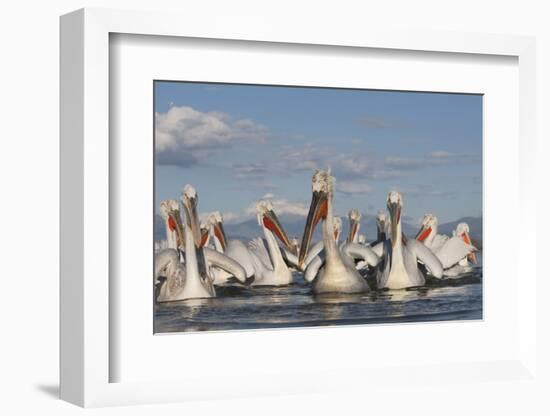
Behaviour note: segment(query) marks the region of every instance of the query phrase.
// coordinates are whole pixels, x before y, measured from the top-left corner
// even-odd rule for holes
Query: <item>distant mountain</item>
[[[260,236],[260,229],[256,218],[239,223],[228,223],[224,224],[224,228],[229,239],[249,240],[256,237]],[[471,237],[476,245],[481,249],[482,235],[482,217],[464,217],[454,221],[441,224],[439,226],[438,232],[442,234],[451,235],[458,223],[465,222],[469,224]],[[304,230],[305,222],[305,218],[296,216],[286,215],[279,216],[282,225],[290,238],[296,237],[300,242]],[[363,215],[361,221],[360,233],[366,235],[368,241],[373,241],[376,237],[376,217],[373,215]],[[160,216],[156,214],[155,221],[155,240],[160,240],[165,238],[164,222]],[[414,237],[419,230],[419,226],[403,221],[403,231],[407,237]],[[343,218],[343,227],[341,239],[343,239],[347,236],[349,224],[347,218]],[[317,240],[321,238],[321,229],[318,227],[312,239]]]

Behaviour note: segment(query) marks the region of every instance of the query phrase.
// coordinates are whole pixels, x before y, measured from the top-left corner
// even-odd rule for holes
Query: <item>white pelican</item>
[[[415,240],[407,240],[402,231],[401,219],[402,203],[402,196],[397,192],[393,191],[389,193],[387,200],[387,206],[390,213],[390,240],[385,240],[374,247],[374,249],[380,256],[384,256],[384,262],[383,267],[378,272],[377,280],[379,288],[400,289],[417,286],[422,286],[425,282],[425,278],[419,269],[417,264],[418,260],[422,261],[434,276],[441,277],[443,272],[442,265],[435,255],[426,247],[421,243]]]
[[[155,285],[159,291],[156,295],[157,302],[165,302],[173,300],[180,300],[179,298],[186,276],[184,264],[180,262],[180,256],[177,250],[170,247],[159,252],[155,257]]]
[[[352,209],[348,212],[349,226],[347,241],[349,243],[359,243],[359,238],[358,232],[360,227],[361,213],[356,209]]]
[[[282,242],[287,250],[286,255],[290,254],[295,255],[295,248],[290,241],[284,229],[281,225],[273,209],[273,204],[269,201],[259,201],[256,206],[258,222],[263,231],[267,246],[267,250],[262,238],[257,238],[249,242],[249,247],[255,263],[255,277],[252,286],[278,286],[291,284],[293,281],[292,273],[286,263],[275,236]]]
[[[166,280],[159,290],[158,302],[162,302],[201,298],[208,298],[216,296],[210,271],[210,267],[217,267],[225,270],[241,280],[245,280],[245,271],[238,263],[224,255],[213,250],[203,247],[205,240],[199,226],[197,211],[198,198],[195,189],[190,185],[186,185],[183,191],[182,200],[185,211],[186,223],[186,230],[184,234],[185,262],[183,267],[176,259],[177,250],[164,251],[158,254],[155,260],[155,272],[160,274],[163,268],[166,272]]]
[[[386,240],[386,236],[388,225],[388,221],[387,214],[385,211],[381,210],[377,213],[376,221],[377,229],[377,237],[376,241],[371,244],[374,245]]]
[[[355,264],[350,257],[342,253],[334,238],[334,224],[332,203],[334,188],[334,178],[326,171],[317,171],[312,177],[312,199],[304,231],[298,263],[303,264],[309,249],[313,232],[318,223],[322,219],[323,243],[325,258],[324,266],[319,271],[313,282],[313,292],[317,294],[328,293],[360,293],[369,291],[368,284],[355,268]]]
[[[477,263],[475,252],[477,250],[472,244],[469,235],[469,226],[465,223],[458,224],[456,229],[452,238],[445,235],[438,234],[438,220],[436,216],[432,214],[426,214],[423,219],[421,228],[417,234],[416,239],[421,242],[433,252],[442,264],[444,271],[444,275],[450,277],[455,277],[461,273],[465,273],[472,270],[468,266],[468,258],[473,264]]]
[[[334,231],[334,240],[342,254],[348,257],[351,261],[355,263],[355,269],[360,270],[369,267],[373,267],[377,265],[379,261],[379,257],[374,252],[371,248],[367,247],[360,243],[350,243],[347,240],[339,244],[339,239],[342,227],[342,221],[340,217],[334,217],[333,223]],[[305,264],[304,278],[309,284],[313,281],[317,275],[325,260],[323,240],[322,240],[313,245],[304,262]]]
[[[209,230],[210,236],[213,240],[217,251],[224,254],[238,263],[245,269],[245,280],[240,283],[249,283],[255,275],[255,262],[247,246],[242,241],[235,239],[228,240],[223,226],[223,216],[218,210],[209,215],[206,222]],[[215,272],[215,284],[220,285],[232,283],[231,275],[222,271]]]
[[[160,202],[160,212],[165,222],[167,248],[177,249],[184,245],[184,232],[180,214],[178,201],[174,200],[165,200]]]

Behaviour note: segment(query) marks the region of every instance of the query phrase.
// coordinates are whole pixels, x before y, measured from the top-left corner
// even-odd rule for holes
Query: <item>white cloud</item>
[[[314,145],[310,143],[308,143],[301,147],[295,147],[287,148],[283,151],[279,160],[282,162],[281,170],[288,172],[289,171],[313,171],[314,169],[327,168],[327,162],[331,154],[328,150]]]
[[[286,215],[293,216],[306,217],[309,209],[303,202],[293,202],[283,198],[275,199],[275,195],[272,193],[267,193],[261,198],[272,202],[275,213],[279,216]],[[253,201],[246,207],[240,211],[232,212],[223,212],[223,221],[230,224],[237,224],[255,218],[257,214],[256,207],[257,201]],[[204,218],[201,214],[201,220]],[[206,218],[207,214],[203,216]]]
[[[431,152],[430,156],[434,158],[447,158],[453,156],[454,156],[454,154],[446,151],[433,151],[435,152]]]
[[[278,216],[283,215],[289,215],[305,217],[308,213],[308,207],[306,207],[304,203],[300,202],[293,202],[286,199],[279,199],[263,198],[266,199],[270,199],[273,205],[273,209]],[[245,213],[249,215],[256,215],[256,202],[257,201],[253,202],[246,208]]]
[[[202,112],[188,106],[171,106],[166,113],[156,113],[155,126],[156,149],[158,162],[162,164],[168,164],[184,166],[188,166],[198,163],[211,152],[231,145],[235,142],[244,141],[259,143],[265,142],[269,136],[267,128],[248,119],[233,119],[230,115],[220,112]]]
[[[452,199],[452,198],[456,197],[457,193],[453,191],[442,191],[434,188],[430,185],[420,185],[420,186],[409,188],[401,189],[401,193],[407,197],[412,198],[423,198],[427,197],[444,198]]]
[[[335,175],[353,176],[362,175],[369,175],[372,171],[371,162],[367,156],[348,153],[336,153],[331,149],[316,146],[309,143],[299,148],[294,147],[285,149],[280,158],[281,164],[280,169],[285,172],[308,171],[312,171],[316,169],[326,169],[330,167]]]
[[[337,181],[335,187],[336,191],[346,194],[362,194],[367,193],[372,191],[372,187],[363,180],[344,180],[340,181]]]
[[[232,169],[233,174],[236,178],[243,179],[259,179],[263,178],[267,170],[265,166],[259,164],[251,163],[249,164],[233,164]]]
[[[229,223],[233,223],[240,222],[241,218],[242,220],[242,215],[241,213],[229,212],[224,212],[223,214],[222,212],[223,220],[223,221]]]

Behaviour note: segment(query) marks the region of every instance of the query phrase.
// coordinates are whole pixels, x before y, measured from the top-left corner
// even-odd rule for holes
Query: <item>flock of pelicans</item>
[[[348,216],[350,223],[349,232],[345,241],[339,242],[342,220],[333,216],[333,200],[335,181],[329,171],[316,171],[312,179],[312,198],[301,244],[295,239],[290,240],[274,211],[270,201],[259,201],[256,206],[258,222],[264,238],[259,237],[246,244],[239,240],[226,238],[221,213],[211,213],[204,224],[200,224],[197,210],[198,198],[196,190],[189,184],[184,187],[181,199],[184,212],[185,225],[180,214],[180,204],[175,200],[162,201],[160,206],[166,227],[166,241],[156,245],[155,264],[156,302],[176,301],[195,298],[216,297],[216,286],[234,285],[253,286],[281,286],[293,283],[293,271],[301,272],[315,294],[332,293],[362,293],[373,289],[401,289],[424,285],[426,274],[438,279],[455,277],[472,270],[472,263],[476,263],[476,248],[471,244],[468,224],[460,223],[451,236],[437,234],[437,217],[426,213],[416,239],[408,239],[402,232],[402,218],[403,198],[398,192],[392,191],[387,198],[388,213],[380,211],[377,217],[377,240],[368,244],[358,232],[361,214],[356,210],[351,210]],[[322,240],[312,245],[312,235],[319,222],[322,228]]]

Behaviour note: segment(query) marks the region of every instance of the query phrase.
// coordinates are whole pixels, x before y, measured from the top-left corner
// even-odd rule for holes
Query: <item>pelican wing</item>
[[[286,249],[286,248],[282,247],[281,250],[284,259],[287,264],[288,265],[297,269],[299,269],[299,261],[298,256],[297,256]]]
[[[304,278],[306,282],[310,283],[314,280],[324,263],[323,259],[319,256],[315,256],[308,264],[304,272]]]
[[[256,258],[260,260],[265,269],[269,269],[273,268],[270,256],[264,243],[263,239],[258,237],[252,240],[248,243],[248,247],[252,254],[256,256]]]
[[[167,271],[168,266],[171,264],[175,264],[179,263],[179,255],[176,250],[171,248],[166,249],[162,250],[155,255],[155,263],[154,261],[155,269],[155,280],[160,276]]]
[[[203,249],[206,261],[210,266],[216,267],[225,271],[229,273],[242,282],[246,282],[246,272],[244,268],[236,261],[229,257],[215,250],[205,247]]]
[[[406,242],[407,246],[411,253],[413,253],[419,261],[420,260],[427,267],[432,275],[437,278],[441,278],[443,274],[443,268],[442,264],[436,255],[427,247],[422,243],[416,240],[411,239]]]
[[[371,248],[374,253],[380,258],[383,256],[384,252],[384,241],[382,241],[372,247]]]
[[[242,266],[245,270],[247,274],[247,278],[255,274],[255,266],[252,257],[248,248],[244,243],[239,240],[230,240],[224,253],[228,257],[234,260]]]
[[[361,244],[355,243],[344,243],[341,247],[341,251],[348,256],[354,259],[358,259],[363,260],[370,266],[375,267],[379,262],[380,258],[373,249],[367,246]]]
[[[304,265],[306,266],[316,257],[324,250],[324,245],[322,240],[320,240],[311,247],[308,252],[306,256],[304,261]]]
[[[467,244],[459,237],[455,237],[449,238],[444,245],[437,250],[433,250],[442,264],[444,269],[450,268],[456,264],[465,257],[472,251],[476,250],[474,246]]]
[[[445,244],[449,239],[449,237],[445,235],[439,234],[437,234],[433,239],[430,248],[433,252],[437,252],[440,248],[444,246]]]

